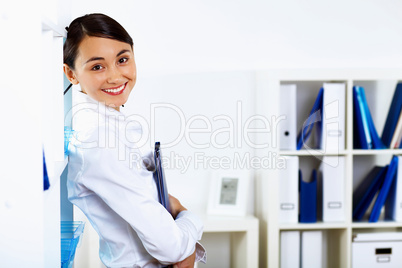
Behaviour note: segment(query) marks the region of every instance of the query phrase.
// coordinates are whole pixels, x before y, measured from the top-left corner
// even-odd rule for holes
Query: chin
[[[131,91],[131,90],[132,89],[128,90],[119,95],[115,96],[107,96],[109,97],[105,99],[105,101],[107,104],[107,106],[115,108],[116,107],[120,107],[126,103],[128,99],[129,95]]]
[[[116,107],[120,107],[125,104],[127,100],[111,100],[105,103],[107,103],[107,106],[114,108]]]

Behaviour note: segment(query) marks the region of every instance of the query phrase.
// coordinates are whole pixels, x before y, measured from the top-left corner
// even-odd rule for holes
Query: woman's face
[[[74,84],[80,83],[82,91],[94,99],[118,110],[120,106],[126,102],[130,93],[134,86],[136,81],[136,67],[132,48],[129,44],[108,38],[92,37],[87,36],[81,41],[75,63],[75,69],[71,70],[67,65],[64,65],[64,70],[70,81]]]

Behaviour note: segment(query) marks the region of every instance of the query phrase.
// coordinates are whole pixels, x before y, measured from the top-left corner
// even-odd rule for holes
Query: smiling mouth
[[[123,93],[124,89],[125,89],[128,82],[127,82],[125,83],[120,86],[115,88],[102,89],[100,89],[104,92],[111,95],[118,95],[122,93]]]

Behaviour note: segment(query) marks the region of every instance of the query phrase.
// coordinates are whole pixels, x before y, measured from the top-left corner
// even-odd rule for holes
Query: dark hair
[[[113,39],[119,41],[130,44],[133,48],[133,40],[124,28],[116,21],[110,17],[103,14],[95,13],[93,14],[89,14],[79,17],[72,21],[68,28],[66,26],[67,34],[67,38],[64,44],[63,51],[64,57],[63,61],[72,69],[76,66],[74,66],[78,51],[79,46],[83,39],[87,36],[99,37]]]

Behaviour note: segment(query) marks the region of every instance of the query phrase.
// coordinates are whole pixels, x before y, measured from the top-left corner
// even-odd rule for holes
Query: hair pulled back
[[[98,13],[92,13],[94,14],[89,14],[79,17],[72,21],[68,28],[66,26],[67,34],[67,38],[64,44],[63,51],[64,57],[63,61],[72,69],[74,70],[75,66],[74,66],[78,51],[79,46],[83,39],[87,36],[106,38],[112,39],[126,43],[133,47],[133,40],[127,32],[117,21],[106,15]]]

